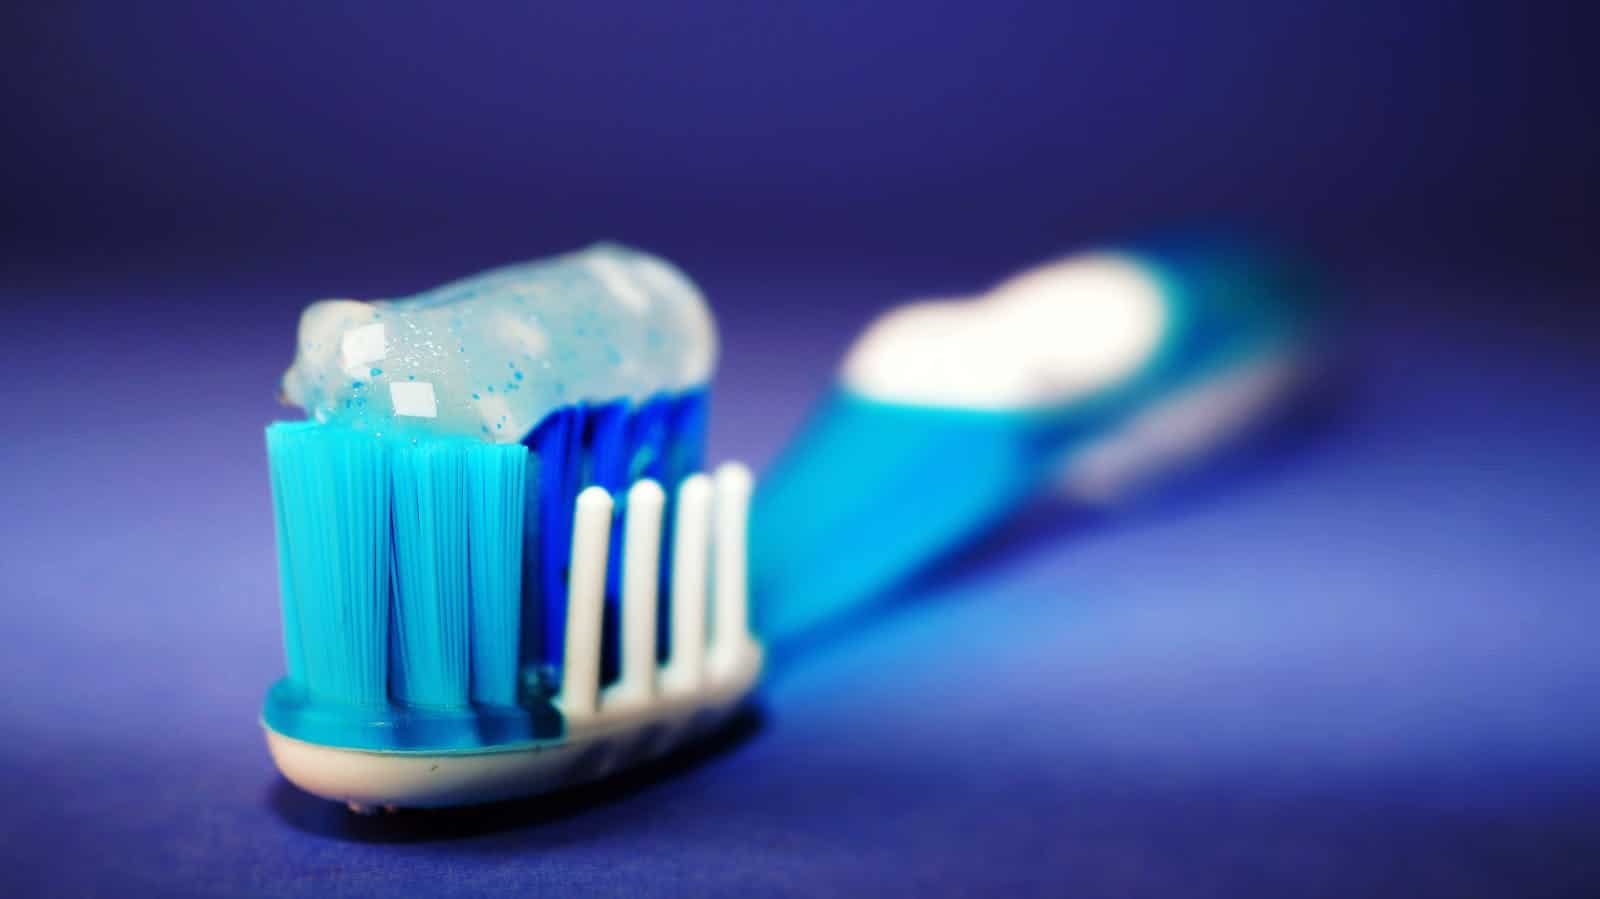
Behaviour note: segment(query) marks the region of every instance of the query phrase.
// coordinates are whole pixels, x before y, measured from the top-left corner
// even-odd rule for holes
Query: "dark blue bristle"
[[[567,567],[570,550],[574,500],[581,484],[583,407],[565,407],[549,414],[524,442],[539,459],[538,498],[538,526],[529,530],[536,536],[525,545],[525,553],[538,556],[538,582],[524,584],[525,605],[531,609],[540,608],[541,625],[540,645],[527,647],[524,652],[529,663],[559,666],[561,662],[561,644],[564,634]]]
[[[544,505],[543,460],[537,452],[528,452],[523,521],[523,543],[517,548],[521,559],[520,636],[518,652],[518,670],[524,672],[536,672],[540,670],[545,645],[544,596],[545,571],[543,554],[537,550],[543,544],[543,530],[547,525],[543,513]]]
[[[570,406],[550,413],[524,441],[534,455],[539,473],[537,491],[537,527],[531,506],[526,548],[525,573],[523,588],[525,609],[540,609],[537,641],[524,644],[524,663],[552,671],[560,667],[565,626],[567,564],[570,553],[574,500],[584,487],[599,483],[615,495],[620,520],[627,486],[640,477],[652,477],[669,490],[703,465],[707,396],[703,390],[681,394],[662,394],[636,404],[628,401]],[[608,574],[608,613],[603,631],[603,675],[608,678],[615,674],[617,619],[621,553],[613,553]],[[661,584],[667,584],[670,560],[663,551]],[[665,658],[667,650],[664,624],[660,655]],[[621,530],[614,528],[613,542],[620,547]],[[671,602],[663,585],[663,603]],[[524,625],[525,633],[534,630],[530,623]]]

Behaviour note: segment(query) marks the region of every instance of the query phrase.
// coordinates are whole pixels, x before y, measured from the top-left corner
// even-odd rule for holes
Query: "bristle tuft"
[[[471,581],[471,698],[476,702],[509,706],[516,702],[521,622],[523,538],[528,452],[522,445],[484,445],[475,446],[467,453],[470,517],[468,525]]]
[[[379,704],[386,700],[390,578],[390,458],[383,445],[369,436],[305,423],[283,423],[268,427],[267,438],[280,552],[286,653],[290,675],[314,694],[357,704]]]
[[[398,702],[422,706],[451,707],[466,705],[469,694],[469,659],[470,595],[468,559],[468,481],[466,457],[470,444],[449,441],[398,449],[394,458],[394,588],[391,693]]]

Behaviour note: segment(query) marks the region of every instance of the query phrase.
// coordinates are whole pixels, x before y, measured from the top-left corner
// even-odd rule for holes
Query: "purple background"
[[[1583,894],[1600,874],[1594,510],[1600,506],[1594,349],[1597,131],[1578,16],[1488,3],[1085,3],[885,6],[753,12],[736,3],[462,12],[333,4],[298,13],[223,2],[196,11],[85,3],[0,12],[6,139],[0,146],[0,286],[7,367],[0,384],[0,712],[0,894],[836,894]],[[1151,227],[1214,219],[1297,241],[1327,263],[1347,300],[1346,382],[1334,414],[1308,419],[1249,464],[1115,517],[1043,507],[863,620],[780,650],[761,710],[715,745],[596,788],[487,810],[367,821],[295,792],[275,775],[254,722],[263,690],[282,671],[262,437],[299,308],[315,297],[406,293],[473,270],[613,236],[677,259],[710,295],[725,337],[711,433],[712,456],[766,463],[822,389],[843,346],[877,308],[918,295],[972,290],[1050,252]]]

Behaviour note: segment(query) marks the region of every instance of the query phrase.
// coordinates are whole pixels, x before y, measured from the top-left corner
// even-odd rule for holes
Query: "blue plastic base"
[[[380,751],[473,751],[562,738],[565,728],[561,714],[546,700],[534,697],[517,706],[484,706],[433,710],[389,704],[367,706],[339,703],[315,697],[287,677],[276,682],[266,695],[262,721],[276,732],[302,741],[336,747]]]

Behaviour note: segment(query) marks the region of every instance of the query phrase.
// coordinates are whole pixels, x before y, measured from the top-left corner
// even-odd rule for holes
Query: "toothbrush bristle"
[[[468,530],[471,592],[470,608],[471,700],[485,704],[509,706],[516,702],[520,642],[525,501],[529,455],[523,447],[481,446],[468,454],[469,502]]]
[[[267,435],[280,543],[286,654],[291,678],[298,680],[313,694],[352,704],[381,704],[387,700],[391,556],[389,525],[391,497],[390,454],[375,440],[357,433],[302,423],[270,426]]]
[[[451,442],[402,448],[393,453],[393,484],[394,595],[391,687],[395,699],[407,704],[443,708],[462,706],[467,703],[469,688],[468,647],[469,607],[466,446]]]
[[[622,400],[596,405],[579,404],[554,411],[522,441],[532,453],[537,476],[530,479],[524,583],[524,608],[541,612],[524,623],[523,662],[536,661],[552,674],[560,669],[565,639],[566,597],[576,497],[586,486],[602,486],[623,506],[629,486],[642,479],[653,479],[671,493],[681,480],[699,470],[703,462],[707,395],[703,390],[674,395],[662,394],[637,403]],[[620,675],[620,647],[617,636],[622,603],[622,572],[619,558],[612,558],[606,577],[606,623],[602,630],[601,674],[607,683]],[[620,515],[610,535],[614,544],[623,538]],[[658,657],[665,656],[667,639],[658,637]],[[662,598],[664,608],[671,605],[670,588]],[[669,552],[662,559],[663,570],[671,564]]]

